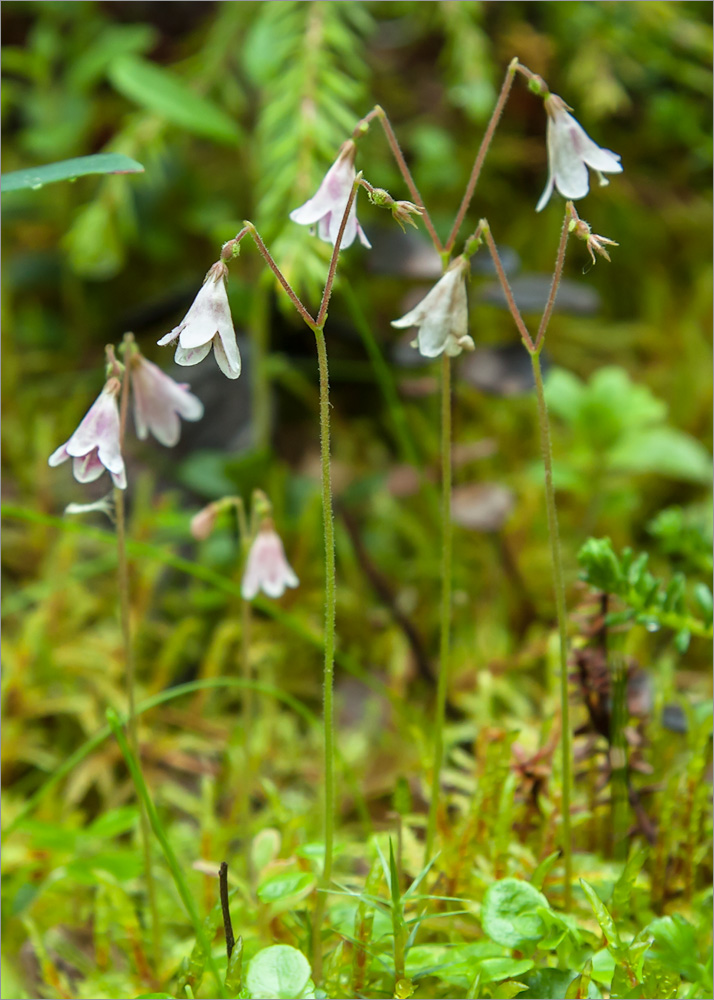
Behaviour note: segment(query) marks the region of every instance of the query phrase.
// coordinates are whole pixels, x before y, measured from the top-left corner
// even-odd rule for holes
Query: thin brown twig
[[[219,876],[219,890],[224,929],[226,944],[227,955],[229,962],[235,944],[235,940],[230,912],[228,885],[228,865],[224,860],[220,865],[218,876]]]
[[[451,231],[444,245],[444,251],[451,251],[470,205],[477,184],[484,161],[511,90],[515,76],[518,60],[514,59],[509,65],[493,112],[475,159],[471,174]]]
[[[509,308],[525,346],[531,355],[535,350],[535,345],[519,311],[499,256],[497,248],[492,236],[489,225],[486,219],[482,219],[480,223],[481,231],[487,244],[490,253],[505,297]]]

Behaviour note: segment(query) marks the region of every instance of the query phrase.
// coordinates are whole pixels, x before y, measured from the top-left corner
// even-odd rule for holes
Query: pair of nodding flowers
[[[81,483],[88,483],[98,479],[104,470],[108,471],[115,486],[124,490],[127,485],[125,465],[121,448],[121,423],[118,400],[121,388],[120,378],[113,374],[108,379],[102,391],[69,439],[49,456],[49,466],[56,466],[71,458],[74,477]],[[158,367],[143,357],[131,339],[126,354],[126,363],[131,372],[130,383],[133,394],[133,413],[137,436],[144,441],[150,433],[162,444],[170,448],[177,443],[180,435],[180,417],[190,421],[197,421],[203,416],[204,408],[202,402],[188,390],[188,385],[175,382]]]

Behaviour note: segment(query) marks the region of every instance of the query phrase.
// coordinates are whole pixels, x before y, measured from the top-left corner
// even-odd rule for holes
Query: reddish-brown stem
[[[300,315],[308,326],[314,330],[316,323],[276,264],[255,227],[250,221],[244,221],[244,229],[236,236],[237,240],[247,233],[251,235],[259,251],[287,294]]]
[[[358,122],[353,131],[351,139],[355,140],[363,136],[368,130],[369,123],[376,117],[377,117],[382,109],[376,106]]]
[[[513,60],[509,66],[504,79],[500,93],[487,128],[476,156],[470,177],[450,234],[444,246],[444,251],[450,252],[469,208],[484,161],[511,90],[517,66],[517,60]]]
[[[378,104],[361,122],[367,122],[372,116],[378,117],[384,131],[391,150],[404,179],[415,202],[422,210],[423,221],[438,253],[443,253],[443,245],[436,231],[403,155],[399,143],[386,114]]]
[[[362,179],[360,172],[354,181],[351,192],[345,207],[333,249],[322,299],[314,326],[322,331],[326,320],[328,307],[332,291],[339,253],[348,217]]]
[[[541,346],[551,317],[564,267],[566,248],[570,230],[570,220],[577,220],[577,215],[571,202],[567,202],[566,206],[554,272],[547,302],[541,320],[535,342],[535,351],[539,350]]]
[[[487,221],[483,218],[479,224],[490,253],[505,297],[510,311],[525,346],[531,355],[536,350],[535,345],[518,309],[514,297],[504,270]]]

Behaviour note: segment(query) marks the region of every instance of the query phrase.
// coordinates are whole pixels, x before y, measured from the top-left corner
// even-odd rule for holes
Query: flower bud
[[[219,511],[219,505],[213,502],[204,507],[196,514],[192,518],[190,524],[190,530],[193,537],[197,540],[201,541],[207,539],[213,531]]]

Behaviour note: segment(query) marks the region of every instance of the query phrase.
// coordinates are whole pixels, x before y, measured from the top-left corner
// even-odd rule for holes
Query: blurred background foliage
[[[10,813],[103,720],[105,705],[124,703],[111,548],[88,533],[60,530],[41,518],[101,493],[47,467],[47,455],[68,436],[101,387],[104,345],[132,329],[146,355],[174,372],[155,341],[180,320],[223,243],[251,218],[310,307],[318,301],[331,249],[287,218],[309,196],[358,120],[378,102],[387,110],[440,235],[447,235],[508,62],[516,55],[564,98],[593,139],[621,154],[625,171],[576,206],[595,231],[617,241],[611,260],[592,267],[583,244],[572,245],[545,351],[570,609],[585,601],[576,555],[588,535],[609,536],[615,549],[646,550],[664,586],[679,570],[687,574],[682,600],[691,602],[711,573],[711,6],[694,2],[226,2],[6,2],[2,12],[2,172],[98,152],[122,152],[145,165],[145,174],[89,177],[3,197],[3,497],[14,509],[4,535],[4,769]],[[361,196],[357,211],[375,249],[345,251],[326,330],[331,361],[338,546],[343,754],[358,773],[373,822],[385,818],[395,781],[426,762],[439,598],[437,374],[388,325],[440,272],[423,231],[404,235]],[[133,538],[171,546],[192,561],[235,577],[237,549],[229,524],[199,546],[189,539],[189,516],[207,500],[259,486],[268,492],[302,587],[281,602],[289,621],[260,617],[252,650],[257,671],[317,709],[323,567],[317,471],[317,380],[312,339],[248,243],[231,269],[229,291],[246,371],[236,384],[222,378],[211,360],[187,373],[207,412],[201,424],[185,426],[177,450],[128,443]],[[465,741],[482,725],[516,729],[532,751],[546,739],[554,694],[551,589],[537,429],[525,358],[488,264],[477,255],[471,287],[471,329],[478,351],[460,361],[455,386],[455,514],[457,518],[454,707]],[[488,216],[527,320],[535,320],[544,302],[562,218],[559,196],[538,217],[533,210],[547,177],[543,103],[516,80],[461,237]],[[198,823],[203,858],[226,851],[231,786],[242,766],[231,697],[203,691],[187,709],[164,709],[153,718],[147,769],[161,806],[172,809],[188,857]],[[148,695],[178,681],[233,672],[238,638],[235,596],[146,557],[136,563],[135,613],[141,682]],[[669,745],[660,719],[664,705],[703,703],[711,696],[708,642],[695,636],[685,654],[660,627],[629,629],[622,648],[646,670],[652,690],[651,765],[670,798],[706,771],[705,737],[692,721],[681,745]],[[258,826],[273,820],[294,847],[311,808],[319,742],[287,713],[271,706],[255,747],[263,759]],[[125,802],[130,793],[115,751],[108,743],[43,804],[41,819],[63,817],[70,830]],[[37,828],[9,861],[13,917],[25,917],[50,871],[44,853],[49,830]],[[358,167],[372,184],[409,197],[378,126],[359,142]],[[675,864],[658,901],[695,888],[686,861],[690,833],[673,825],[668,834]],[[60,849],[92,855],[98,842],[73,836]],[[104,860],[115,879],[132,879],[123,859]],[[358,821],[360,803],[345,791],[344,815]],[[587,637],[576,614],[572,628],[576,643]]]

